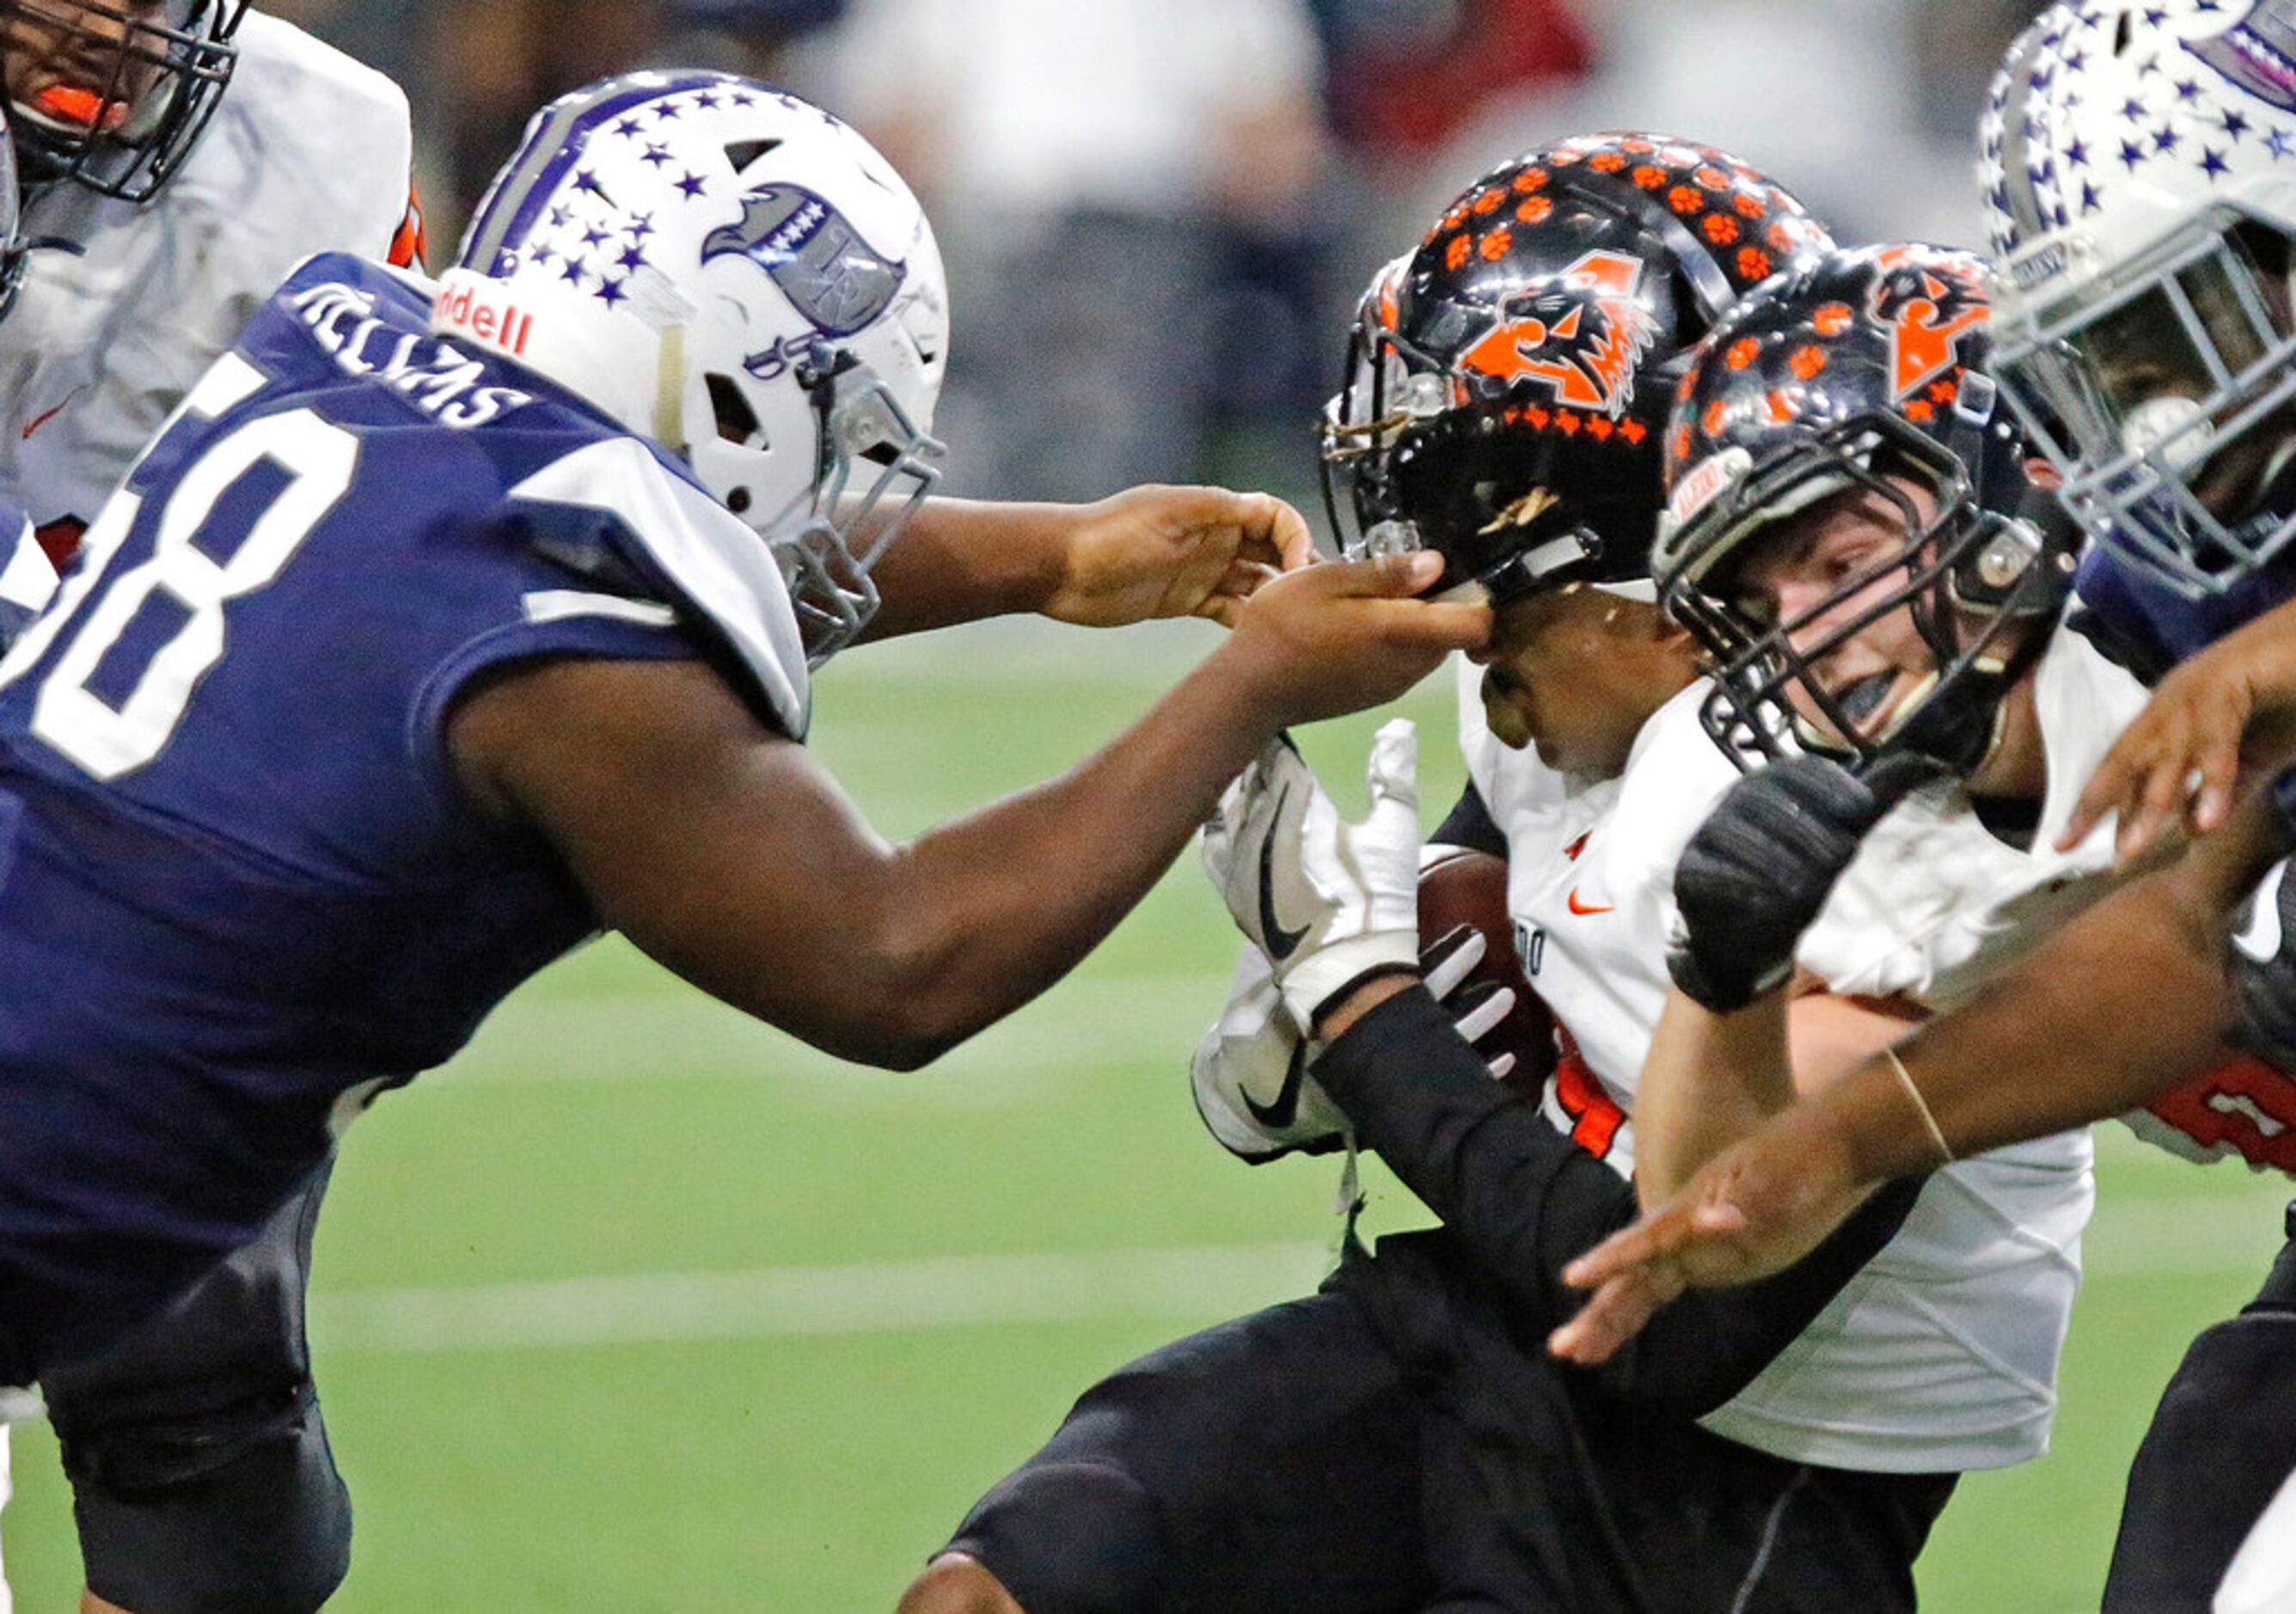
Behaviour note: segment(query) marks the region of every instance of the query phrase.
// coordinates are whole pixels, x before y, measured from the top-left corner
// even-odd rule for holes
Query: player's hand
[[[1873,1185],[1857,1182],[1849,1151],[1802,1106],[1796,1106],[1708,1162],[1667,1202],[1568,1266],[1562,1275],[1573,1287],[1595,1290],[1585,1307],[1548,1339],[1551,1354],[1584,1365],[1600,1364],[1632,1339],[1656,1311],[1686,1289],[1745,1284],[1784,1270],[1814,1249],[1869,1196]]]
[[[1227,791],[1202,838],[1206,869],[1240,928],[1268,960],[1286,1009],[1300,1031],[1314,1034],[1320,1012],[1368,976],[1417,969],[1417,889],[1420,842],[1415,782],[1416,731],[1407,720],[1382,726],[1374,741],[1368,772],[1371,807],[1362,823],[1348,823],[1286,737],[1276,739]]]
[[[1937,764],[1908,753],[1883,757],[1860,774],[1823,757],[1798,755],[1736,782],[1693,835],[1677,865],[1674,888],[1679,920],[1667,954],[1669,974],[1682,992],[1713,1013],[1734,1012],[1787,983],[1792,974],[1794,949],[1869,831],[1911,790],[1938,774]]]
[[[2059,850],[2071,850],[2107,815],[2116,816],[2115,854],[2121,863],[2138,858],[2174,829],[2194,835],[2219,826],[2229,815],[2244,750],[2284,753],[2289,720],[2296,712],[2296,619],[2283,606],[2257,619],[2172,669],[2160,683],[2144,709],[2116,741],[2087,782],[2057,843]]]
[[[1442,559],[1430,551],[1353,562],[1327,562],[1281,576],[1259,590],[1236,615],[1234,635],[1218,652],[1277,726],[1313,721],[1381,705],[1402,694],[1433,670],[1451,651],[1477,648],[1489,637],[1491,613],[1487,602],[1434,602],[1414,597],[1441,577]]]
[[[1488,944],[1483,932],[1472,924],[1460,924],[1422,948],[1419,963],[1428,990],[1450,1015],[1461,1037],[1484,1055],[1494,1079],[1504,1080],[1516,1067],[1514,1053],[1503,1050],[1491,1056],[1481,1042],[1505,1020],[1516,1004],[1516,995],[1512,987],[1488,983],[1468,986],[1470,977],[1486,955]]]
[[[1256,946],[1246,942],[1239,957],[1227,1003],[1198,1046],[1190,1064],[1191,1091],[1200,1116],[1217,1141],[1236,1156],[1256,1165],[1292,1152],[1322,1153],[1341,1146],[1349,1123],[1308,1070],[1308,1043],[1285,1012],[1268,961]]]
[[[1063,575],[1043,610],[1046,616],[1081,626],[1116,627],[1155,618],[1202,616],[1233,627],[1241,607],[1262,585],[1284,571],[1305,568],[1316,560],[1310,531],[1298,511],[1273,496],[1208,487],[1150,486],[1136,487],[1084,507],[1069,537]]]

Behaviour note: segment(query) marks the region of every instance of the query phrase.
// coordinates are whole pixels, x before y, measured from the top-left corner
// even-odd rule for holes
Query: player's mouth
[[[1869,729],[1898,683],[1899,675],[1896,669],[1883,669],[1845,683],[1831,692],[1832,700],[1841,713],[1861,730]]]
[[[117,133],[128,122],[134,109],[127,100],[105,98],[102,93],[82,83],[56,78],[14,100],[14,111],[54,133],[73,136]]]

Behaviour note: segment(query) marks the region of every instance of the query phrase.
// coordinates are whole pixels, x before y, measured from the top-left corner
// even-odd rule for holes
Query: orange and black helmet
[[[2079,536],[2028,480],[2026,438],[1988,373],[1990,284],[1984,265],[1966,253],[1906,243],[1842,250],[1756,290],[1717,323],[1678,382],[1666,438],[1669,504],[1652,564],[1667,610],[1700,638],[1714,666],[1719,691],[1707,708],[1708,728],[1733,756],[1777,750],[1783,738],[1869,759],[1888,750],[1916,750],[1950,766],[1968,766],[1986,750],[2000,696],[2037,655],[2045,636],[2016,627],[2056,613],[2070,590]],[[1785,620],[1739,584],[1748,559],[1781,536],[1781,525],[1839,498],[1868,498],[1904,535],[1813,606]],[[1886,719],[1862,709],[1860,690],[1831,688],[1819,668],[1857,632],[1898,609],[1909,609],[1935,660],[1935,678],[1921,698],[1888,706]]]
[[[1661,443],[1667,408],[1689,349],[1747,288],[1830,247],[1827,233],[1779,185],[1726,152],[1663,135],[1628,133],[1573,138],[1530,153],[1488,174],[1459,196],[1412,251],[1380,271],[1353,321],[1342,388],[1325,411],[1321,447],[1327,503],[1344,552],[1353,554],[1431,546],[1448,562],[1439,589],[1478,581],[1499,599],[1550,582],[1643,577],[1661,502]]]

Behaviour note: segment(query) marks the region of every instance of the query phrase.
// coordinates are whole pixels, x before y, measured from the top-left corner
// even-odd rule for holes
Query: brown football
[[[1551,1016],[1523,973],[1506,901],[1507,867],[1505,859],[1486,852],[1459,848],[1443,853],[1423,868],[1418,891],[1418,919],[1423,949],[1463,924],[1482,930],[1488,948],[1468,980],[1511,987],[1517,996],[1513,1009],[1479,1045],[1487,1056],[1511,1052],[1517,1061],[1507,1079],[1509,1086],[1535,1102],[1556,1058]]]

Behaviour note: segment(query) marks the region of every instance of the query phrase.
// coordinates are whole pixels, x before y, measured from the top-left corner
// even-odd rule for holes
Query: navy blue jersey
[[[2077,585],[2080,603],[2094,619],[2093,628],[2106,648],[2150,684],[2169,668],[2296,594],[2296,577],[2276,566],[2252,574],[2222,594],[2196,599],[2180,593],[2146,570],[2129,565],[2110,545],[2092,545],[2081,559]]]
[[[427,289],[359,260],[328,255],[303,266],[196,389],[92,528],[55,602],[0,663],[0,1381],[97,1348],[247,1238],[326,1155],[337,1108],[447,1058],[511,987],[593,931],[597,918],[557,858],[538,840],[483,815],[458,786],[443,741],[457,698],[490,673],[545,657],[709,658],[769,724],[801,735],[807,686],[794,623],[767,547],[667,456],[533,373],[430,336]]]

